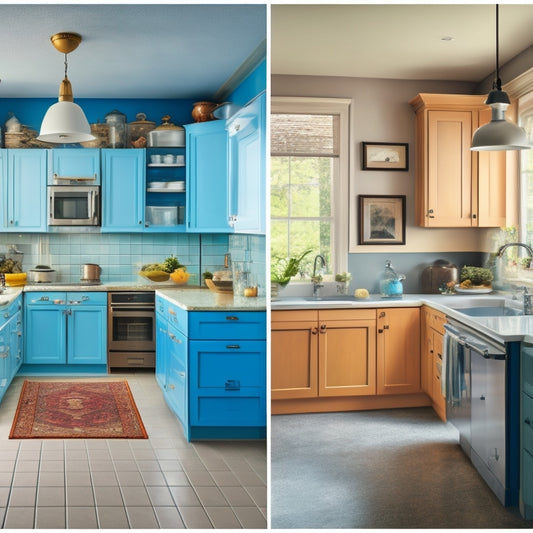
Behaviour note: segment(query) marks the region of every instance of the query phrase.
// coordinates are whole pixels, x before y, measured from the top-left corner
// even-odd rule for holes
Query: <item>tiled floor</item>
[[[125,377],[128,381],[149,436],[148,440],[100,439],[9,440],[8,437],[23,381],[20,376],[15,379],[0,405],[0,522],[3,528],[53,529],[184,528],[204,529],[209,528],[266,528],[267,486],[266,441],[204,441],[189,443],[185,440],[180,424],[166,405],[153,373],[141,372],[112,375],[112,377]]]

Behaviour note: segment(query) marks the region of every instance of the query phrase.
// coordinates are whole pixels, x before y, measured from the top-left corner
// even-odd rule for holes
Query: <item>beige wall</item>
[[[474,92],[475,84],[459,82],[416,81],[331,77],[273,75],[271,79],[272,96],[306,96],[352,98],[350,133],[350,207],[354,206],[358,194],[374,194],[407,195],[406,246],[356,246],[350,251],[359,253],[368,252],[377,253],[487,251],[487,238],[489,230],[469,229],[427,229],[414,226],[415,176],[414,159],[415,141],[415,116],[408,102],[420,92],[437,93],[457,93],[470,94]],[[410,143],[409,172],[389,171],[361,171],[361,143],[363,142],[387,142]],[[350,227],[355,227],[355,210],[351,209]]]

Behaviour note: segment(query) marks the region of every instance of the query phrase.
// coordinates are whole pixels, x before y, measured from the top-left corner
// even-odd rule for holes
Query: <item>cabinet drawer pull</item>
[[[4,352],[0,353],[0,358],[7,358],[9,355],[9,351]]]
[[[169,384],[168,387],[170,389],[175,389],[175,385],[171,384]]]
[[[234,345],[226,345],[226,348],[229,349],[240,349],[240,345],[236,344]]]
[[[226,380],[225,385],[225,390],[229,391],[236,390],[240,390],[240,381],[238,380]]]
[[[239,317],[235,316],[226,316],[226,320],[238,321],[239,319]]]
[[[313,335],[317,335],[318,333],[318,329],[317,327],[313,327],[311,330],[311,334]]]
[[[168,310],[169,314],[174,315],[176,315],[176,312],[174,310],[170,309]]]

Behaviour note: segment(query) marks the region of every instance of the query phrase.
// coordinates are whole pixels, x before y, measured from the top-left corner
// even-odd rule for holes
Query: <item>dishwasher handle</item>
[[[452,326],[448,324],[444,324],[445,334],[452,338],[457,342],[462,345],[465,346],[466,342],[466,336],[462,335],[461,334],[457,329]]]
[[[466,343],[466,347],[475,352],[479,354],[486,359],[504,360],[508,358],[507,357],[505,350],[491,346],[470,338],[468,338]]]

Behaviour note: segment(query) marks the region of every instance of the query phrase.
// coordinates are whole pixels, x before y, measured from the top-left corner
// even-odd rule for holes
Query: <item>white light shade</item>
[[[506,103],[490,103],[492,110],[492,117],[491,122],[480,127],[474,133],[472,141],[471,150],[476,151],[497,151],[518,150],[531,149],[526,133],[524,129],[510,122],[505,119],[505,111],[508,106]]]
[[[90,141],[96,139],[91,133],[90,125],[80,106],[71,101],[59,101],[50,107],[46,113],[42,123],[40,133],[37,139],[45,142],[66,144]]]

